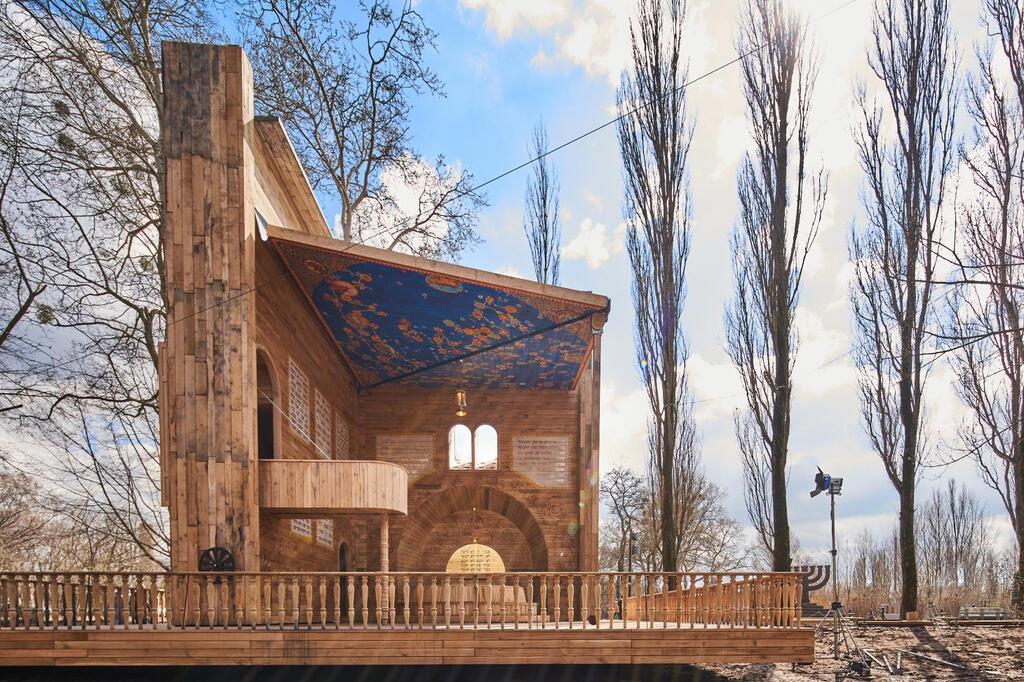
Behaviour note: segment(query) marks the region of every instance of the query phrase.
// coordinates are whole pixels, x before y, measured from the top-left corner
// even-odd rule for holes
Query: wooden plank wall
[[[350,458],[364,458],[357,449],[359,401],[351,375],[342,364],[336,348],[277,256],[266,243],[260,242],[256,248],[256,342],[258,350],[269,362],[274,384],[274,417],[279,451],[274,456],[285,459],[315,459],[319,456],[312,444],[290,427],[288,417],[290,402],[288,382],[288,363],[290,357],[305,374],[310,384],[307,398],[312,435],[315,419],[315,393],[318,389],[331,405],[332,457],[335,450],[334,422],[339,415],[349,426]],[[342,542],[347,542],[352,553],[364,557],[363,537],[366,522],[358,519],[345,524],[336,516],[334,547],[327,547],[292,533],[290,518],[261,511],[260,522],[262,570],[304,570],[325,571],[338,570],[338,548]]]
[[[258,569],[259,545],[255,466],[254,396],[255,369],[253,340],[254,298],[246,293],[254,286],[254,216],[250,199],[251,166],[252,74],[246,57],[239,47],[165,43],[163,47],[163,79],[164,99],[162,143],[166,167],[165,219],[167,263],[168,328],[165,348],[166,380],[160,411],[166,451],[163,461],[170,470],[166,478],[171,527],[172,567],[176,570],[196,570],[199,550],[216,545],[231,549],[239,569]]]
[[[315,664],[346,665],[565,664],[730,663],[813,662],[814,633],[812,629],[681,629],[595,631],[591,629],[531,631],[506,629],[410,631],[353,630],[333,631],[310,630],[142,631],[48,631],[20,632],[0,631],[0,666],[165,665],[296,665]]]

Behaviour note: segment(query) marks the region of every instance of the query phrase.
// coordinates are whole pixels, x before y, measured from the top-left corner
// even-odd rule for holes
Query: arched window
[[[486,424],[480,425],[472,433],[466,425],[456,424],[449,430],[449,470],[496,470],[498,455],[497,432],[493,426]]]
[[[256,358],[257,390],[257,419],[258,455],[259,459],[273,459],[275,455],[276,443],[275,403],[277,399],[273,377],[266,355],[262,350],[257,350]]]
[[[474,434],[474,468],[481,470],[490,470],[497,469],[497,458],[498,454],[497,439],[497,432],[491,425],[485,424],[477,427]]]
[[[472,468],[472,436],[469,428],[462,424],[457,424],[452,426],[449,432],[449,468],[453,470],[467,470]]]

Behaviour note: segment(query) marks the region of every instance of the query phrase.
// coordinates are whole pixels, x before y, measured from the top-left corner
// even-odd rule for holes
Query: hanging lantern
[[[457,410],[454,414],[459,417],[464,417],[468,414],[467,409],[466,390],[457,390],[456,395]]]

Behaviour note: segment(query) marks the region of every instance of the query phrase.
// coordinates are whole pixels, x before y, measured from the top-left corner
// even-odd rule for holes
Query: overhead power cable
[[[768,44],[762,44],[753,47],[742,54],[707,71],[679,86],[655,98],[645,101],[609,120],[585,131],[568,140],[490,178],[460,193],[456,193],[450,201],[468,196],[543,159],[599,132],[679,91],[687,88],[724,70],[763,49]],[[286,273],[193,313],[187,316],[168,322],[168,326],[191,318],[286,278]],[[424,216],[423,212],[412,216],[362,238],[360,242],[351,244],[338,252],[339,257],[358,244],[362,244],[414,222]],[[820,21],[854,3],[859,0],[848,0],[820,15],[814,22]]]

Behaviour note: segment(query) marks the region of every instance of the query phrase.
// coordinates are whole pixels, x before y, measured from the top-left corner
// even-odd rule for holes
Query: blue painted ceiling
[[[601,310],[580,303],[373,260],[272,237],[271,242],[320,317],[362,386],[369,386],[478,351],[484,352],[400,379],[404,383],[423,387],[534,388],[567,390],[573,388],[589,350],[592,336],[588,318],[525,338],[530,333]],[[493,349],[489,347],[519,339]]]

